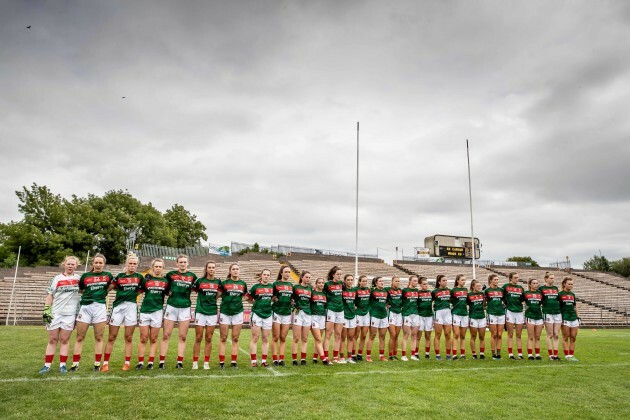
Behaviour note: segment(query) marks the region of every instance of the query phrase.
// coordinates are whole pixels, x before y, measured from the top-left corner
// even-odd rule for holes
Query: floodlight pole
[[[356,191],[355,214],[355,270],[354,279],[355,285],[358,280],[358,220],[359,186],[359,122],[357,122],[357,155],[356,166],[357,170],[356,177]]]
[[[475,239],[473,225],[473,215],[472,198],[471,177],[470,168],[469,149],[468,138],[466,141],[467,154],[468,172],[469,193],[470,215],[471,232],[472,246],[472,278],[476,280],[475,257],[476,250],[475,243]]]
[[[89,259],[90,255],[90,251],[88,250],[86,259],[85,268],[84,272],[87,272]]]
[[[8,326],[9,324],[9,320],[11,309],[13,302],[14,293],[17,275],[19,265],[19,261],[21,252],[21,246],[20,244],[18,251],[18,252],[15,271],[11,293],[9,305],[7,313],[7,316],[5,325]],[[16,322],[16,309],[14,309],[14,326]]]

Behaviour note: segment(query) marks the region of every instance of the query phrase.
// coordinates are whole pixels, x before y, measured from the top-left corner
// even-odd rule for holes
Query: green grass
[[[576,354],[580,363],[540,361],[460,361],[380,362],[333,366],[311,365],[309,352],[309,366],[269,369],[250,369],[246,352],[239,353],[240,370],[218,371],[217,364],[218,330],[215,335],[211,370],[190,371],[193,334],[190,330],[188,351],[183,372],[174,370],[176,340],[172,341],[165,371],[121,371],[123,342],[121,334],[112,355],[110,373],[90,372],[93,348],[90,330],[86,340],[81,371],[61,376],[57,371],[58,359],[56,354],[52,372],[42,378],[36,373],[43,363],[46,333],[42,327],[1,327],[0,332],[0,405],[3,418],[23,417],[127,418],[150,417],[183,418],[187,417],[258,418],[359,418],[363,417],[394,418],[628,418],[630,405],[630,330],[580,330]],[[243,330],[240,347],[248,350],[249,331]],[[132,362],[135,361],[136,337]]]

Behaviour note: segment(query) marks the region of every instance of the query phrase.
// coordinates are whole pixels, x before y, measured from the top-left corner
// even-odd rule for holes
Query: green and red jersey
[[[559,289],[555,286],[548,286],[544,285],[539,287],[538,291],[542,293],[542,310],[544,314],[549,314],[551,315],[560,314],[560,307],[558,299]]]
[[[525,291],[523,297],[524,295],[524,301],[526,305],[525,317],[529,319],[535,320],[539,320],[543,319],[542,308],[541,304],[542,300],[542,294],[538,291]]]
[[[345,319],[354,319],[356,316],[356,308],[355,304],[356,294],[356,287],[348,288],[344,286],[342,293],[343,304],[344,316]]]
[[[228,316],[233,316],[243,312],[244,311],[243,302],[243,298],[247,293],[247,284],[242,280],[237,280],[227,279],[221,283],[222,300],[220,306],[220,312]]]
[[[115,277],[113,284],[115,284],[116,294],[113,306],[115,307],[124,302],[131,302],[136,303],[138,294],[143,276],[138,273],[129,274],[121,273]]]
[[[105,304],[106,302],[107,291],[109,284],[113,282],[114,278],[112,274],[108,272],[86,272],[80,277],[79,284],[79,290],[83,291],[80,300],[80,305],[88,305],[92,303],[100,303]]]
[[[404,288],[402,291],[402,315],[405,317],[418,314],[418,288]]]
[[[274,314],[277,314],[282,316],[286,316],[291,314],[292,307],[293,287],[293,283],[286,281],[279,280],[273,283],[273,295],[276,299],[272,304],[272,309]]]
[[[371,293],[369,287],[358,287],[356,290],[356,296],[355,300],[356,312],[357,315],[362,316],[369,314],[370,304],[370,297]]]
[[[261,282],[252,286],[249,291],[248,294],[253,300],[252,312],[261,318],[265,319],[272,316],[272,311],[273,285],[269,284],[263,285]]]
[[[452,288],[451,291],[451,297],[452,307],[451,312],[453,315],[464,316],[468,316],[467,299],[468,293],[468,289],[464,288]]]
[[[197,281],[197,277],[192,271],[182,272],[176,270],[168,272],[165,277],[169,283],[170,295],[167,300],[167,304],[175,308],[186,308],[191,306],[191,299],[190,297],[193,284]]]
[[[485,300],[485,296],[483,292],[470,292],[467,296],[468,314],[471,319],[482,319],[486,317],[485,312],[484,306]]]
[[[193,289],[197,292],[196,313],[210,316],[217,315],[218,311],[218,296],[221,286],[221,280],[215,278],[211,279],[204,277],[197,279],[193,285]]]
[[[450,309],[451,305],[451,293],[450,289],[446,288],[437,288],[432,291],[432,295],[434,303],[434,311],[446,309]]]
[[[574,293],[565,291],[561,291],[558,295],[559,303],[563,321],[577,321],[578,317],[576,310],[576,301]]]
[[[429,317],[433,316],[433,311],[432,307],[433,303],[433,298],[432,291],[428,290],[423,290],[419,289],[418,292],[418,314],[423,317]]]
[[[302,311],[306,314],[311,315],[311,299],[312,289],[310,286],[306,286],[298,284],[293,287],[293,299],[295,303],[296,308]]]
[[[343,301],[342,296],[343,288],[343,284],[344,283],[340,282],[329,281],[325,283],[323,291],[326,293],[327,299],[327,309],[335,312],[339,312],[343,311]]]
[[[489,315],[500,316],[505,315],[504,302],[504,293],[502,288],[488,288],[485,290],[485,294],[487,302],[487,312]]]
[[[519,284],[513,285],[507,282],[503,287],[504,294],[504,298],[507,310],[513,312],[523,312],[523,300],[524,288]]]
[[[388,294],[388,298],[387,303],[388,303],[390,312],[397,314],[400,314],[402,311],[403,302],[402,301],[402,289],[390,287],[385,288]]]
[[[388,316],[387,308],[388,292],[384,289],[375,288],[371,291],[370,306],[370,315],[375,318],[382,319],[386,319]]]
[[[140,309],[140,313],[151,313],[162,310],[164,306],[164,299],[168,292],[169,288],[169,284],[166,278],[154,276],[148,273],[141,282],[140,290],[144,292],[144,297]]]
[[[326,293],[314,290],[313,290],[311,294],[311,314],[318,316],[326,316],[326,310],[327,298]]]

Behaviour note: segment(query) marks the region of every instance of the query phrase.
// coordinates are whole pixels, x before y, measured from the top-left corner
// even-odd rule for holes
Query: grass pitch
[[[210,370],[191,371],[193,331],[189,331],[189,343],[184,370],[174,370],[177,339],[172,340],[165,371],[121,371],[123,343],[122,334],[116,344],[108,373],[90,372],[93,349],[92,330],[86,338],[81,370],[65,375],[58,374],[58,354],[55,358],[52,372],[42,377],[36,373],[43,364],[43,356],[47,338],[43,327],[0,327],[0,405],[3,418],[65,417],[82,418],[211,418],[366,418],[627,418],[630,411],[630,330],[580,330],[576,352],[580,363],[549,362],[543,345],[544,361],[476,360],[457,361],[379,362],[331,366],[313,365],[310,360],[313,351],[308,352],[308,366],[276,368],[249,368],[249,330],[244,330],[240,341],[239,369],[218,370],[218,330],[215,336]],[[136,331],[132,369],[135,364],[137,339]],[[286,356],[290,364],[290,344]]]

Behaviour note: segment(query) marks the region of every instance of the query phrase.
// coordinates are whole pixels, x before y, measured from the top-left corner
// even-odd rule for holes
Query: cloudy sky
[[[619,1],[329,1],[74,1],[61,2],[5,0],[0,5],[0,221],[19,220],[15,190],[36,182],[66,197],[123,189],[163,211],[179,202],[206,224],[210,243],[227,244],[231,241],[294,245],[354,251],[356,121],[361,123],[359,251],[393,258],[396,245],[408,254],[435,233],[466,235],[470,232],[465,140],[470,140],[475,233],[483,243],[482,258],[501,260],[513,255],[530,255],[544,265],[569,255],[575,267],[600,250],[611,260],[630,255],[630,118],[630,4]]]

